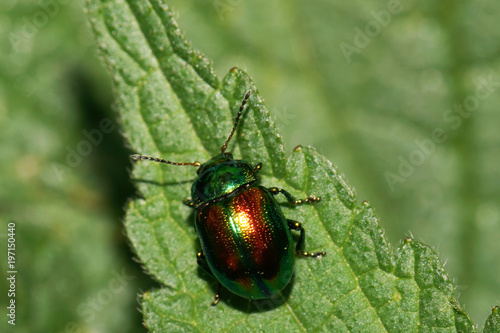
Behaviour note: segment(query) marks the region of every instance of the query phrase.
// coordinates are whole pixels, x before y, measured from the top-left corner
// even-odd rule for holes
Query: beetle
[[[215,305],[219,302],[222,286],[241,297],[252,300],[271,298],[288,285],[294,272],[295,256],[318,258],[325,256],[325,252],[307,252],[303,250],[305,239],[305,230],[299,222],[286,218],[275,198],[276,194],[283,194],[289,204],[293,206],[320,201],[320,197],[311,196],[298,200],[286,190],[275,187],[267,188],[257,184],[259,171],[263,167],[261,162],[253,166],[247,161],[234,159],[231,153],[226,152],[227,146],[234,134],[251,91],[247,91],[242,101],[231,132],[221,148],[221,152],[204,163],[196,162],[175,162],[140,154],[130,155],[133,160],[146,160],[173,165],[198,167],[197,178],[192,185],[191,198],[184,201],[185,204],[195,209],[195,228],[203,249],[196,255],[199,266],[219,282],[214,300],[211,304]],[[291,230],[300,231],[299,237],[294,249]]]

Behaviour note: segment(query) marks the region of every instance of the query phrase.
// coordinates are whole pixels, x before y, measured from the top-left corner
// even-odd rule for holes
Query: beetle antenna
[[[130,155],[131,158],[136,161],[141,160],[147,160],[161,163],[179,166],[186,166],[188,165],[197,167],[201,165],[201,163],[197,161],[195,162],[175,162],[163,159],[164,158],[157,158],[149,156],[138,154],[133,154],[135,155]]]
[[[244,97],[239,108],[239,110],[231,132],[224,144],[221,148],[221,153],[224,153],[227,148],[227,146],[233,135],[235,131],[237,126],[243,110],[246,103],[250,96],[251,92],[251,90],[249,90]]]

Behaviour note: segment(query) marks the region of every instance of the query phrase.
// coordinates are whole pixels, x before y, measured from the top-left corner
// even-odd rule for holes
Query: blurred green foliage
[[[253,77],[279,127],[288,151],[298,144],[311,145],[335,163],[357,190],[359,200],[370,200],[392,245],[410,233],[437,249],[457,287],[458,299],[479,326],[500,298],[500,206],[500,154],[499,113],[495,111],[499,101],[499,32],[500,4],[492,1],[401,1],[401,8],[367,38],[359,34],[382,20],[380,10],[389,10],[391,1],[274,1],[172,0],[168,2],[179,14],[178,21],[187,38],[212,61],[220,78],[234,65],[243,68]],[[5,0],[0,5],[0,219],[3,236],[8,221],[16,220],[18,236],[18,331],[35,332],[64,331],[71,322],[86,331],[139,331],[141,316],[135,311],[138,288],[150,289],[151,283],[130,260],[131,254],[121,233],[122,208],[128,197],[134,193],[127,176],[128,160],[111,105],[111,85],[98,61],[80,1],[47,1]],[[89,297],[100,295],[123,267],[135,278],[91,319],[83,313]],[[115,126],[75,168],[68,165],[68,148],[77,150],[82,141],[90,141],[82,132],[97,129],[103,118],[113,119]],[[482,80],[490,81],[491,94],[480,99],[469,116],[455,107],[473,102]],[[417,142],[428,142],[434,130],[441,128],[448,137],[428,154]],[[340,45],[362,46],[348,60]],[[387,181],[388,171],[403,178],[392,185]],[[401,167],[402,160],[410,161],[413,155],[413,169]],[[45,22],[40,13],[50,12]],[[2,275],[7,271],[1,258]],[[5,310],[2,294],[2,318]],[[5,331],[2,319],[0,330]]]
[[[132,261],[132,255],[122,231],[121,219],[125,202],[134,192],[128,178],[128,155],[111,107],[112,99],[109,81],[96,56],[95,47],[87,25],[82,3],[78,1],[68,2],[2,1],[0,5],[0,177],[1,273],[0,332],[144,332],[136,300],[139,288],[151,286],[138,264]],[[6,307],[8,302],[6,272],[7,224],[12,221],[16,222],[16,327],[7,324]],[[54,7],[45,7],[51,15],[44,11],[41,4]]]

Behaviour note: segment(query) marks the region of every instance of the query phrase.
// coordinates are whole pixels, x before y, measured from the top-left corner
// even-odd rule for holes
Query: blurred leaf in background
[[[139,266],[131,261],[132,255],[123,235],[121,219],[125,202],[134,193],[128,177],[128,158],[111,105],[110,83],[96,57],[93,42],[80,1],[19,1],[0,2],[0,209],[2,256],[1,261],[1,332],[144,332],[141,316],[137,311],[137,296],[139,287],[151,288]],[[7,292],[6,236],[8,222],[16,222],[16,327],[9,325],[6,320]]]
[[[458,286],[459,300],[477,324],[482,325],[492,306],[500,301],[500,199],[500,135],[498,129],[500,114],[495,110],[500,98],[499,33],[500,3],[485,0],[471,1],[284,1],[172,0],[167,3],[180,14],[177,19],[187,38],[212,61],[220,78],[234,65],[243,68],[253,77],[280,129],[288,151],[298,144],[311,145],[335,163],[357,189],[358,199],[371,201],[392,245],[410,233],[439,250],[440,258],[448,261],[447,270]],[[129,165],[111,105],[110,84],[98,62],[79,1],[34,1],[8,0],[0,3],[0,219],[3,230],[10,219],[17,221],[19,250],[19,324],[27,331],[63,331],[68,324],[100,331],[140,331],[140,316],[135,310],[138,285],[150,290],[149,282],[127,258],[132,257],[122,237],[120,221],[124,201],[133,194],[126,170]],[[136,277],[89,321],[83,311],[88,298],[106,294],[109,284],[123,268]],[[94,145],[87,136],[94,128],[103,134],[102,142]],[[107,133],[101,129],[101,120],[111,118],[114,129]],[[79,163],[68,159],[72,149],[83,159]],[[85,153],[83,141],[90,142],[90,153]]]

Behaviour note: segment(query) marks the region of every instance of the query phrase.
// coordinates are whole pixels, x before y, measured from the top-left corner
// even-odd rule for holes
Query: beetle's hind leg
[[[300,233],[299,238],[296,245],[296,254],[300,255],[305,257],[320,258],[325,255],[326,255],[326,252],[320,251],[322,252],[308,252],[303,250],[305,241],[305,231],[300,222],[295,221],[293,220],[287,219],[287,221],[289,229],[299,231]]]
[[[215,297],[214,295],[214,299],[211,303],[212,306],[216,306],[220,300],[221,296],[222,285],[219,281],[218,283],[217,290]]]
[[[292,194],[287,191],[286,190],[275,187],[270,187],[272,188],[268,188],[268,189],[272,195],[276,195],[280,193],[282,193],[286,198],[289,204],[293,205],[294,206],[306,203],[314,203],[320,201],[321,199],[320,197],[316,197],[312,195],[304,199],[296,199]]]
[[[212,276],[214,276],[209,267],[205,256],[203,252],[204,251],[201,251],[197,253],[197,262],[200,267],[208,274]],[[212,307],[213,306],[217,305],[220,300],[220,296],[222,288],[222,284],[218,281],[217,291],[213,301],[211,303]]]

